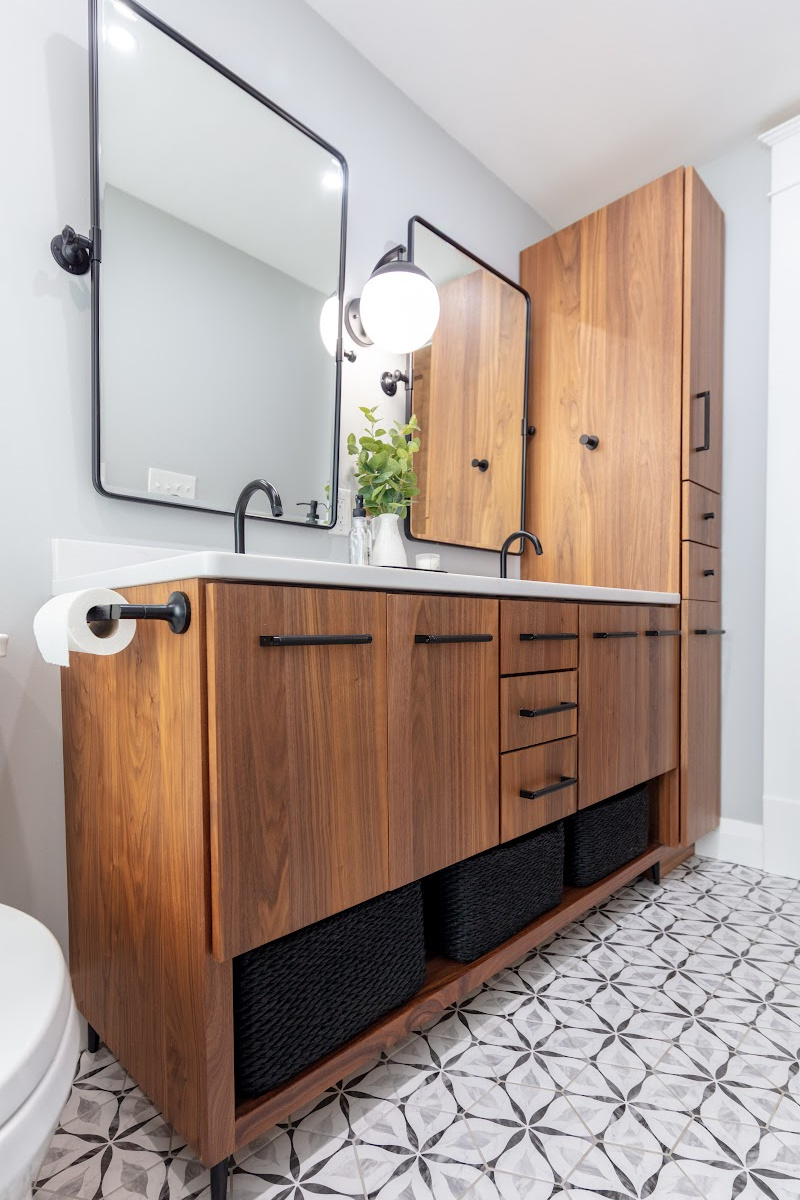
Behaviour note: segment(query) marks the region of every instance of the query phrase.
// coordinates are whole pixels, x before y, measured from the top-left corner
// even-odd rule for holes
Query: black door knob
[[[595,435],[589,435],[585,434],[580,436],[580,444],[586,446],[589,450],[593,450],[597,448],[599,444],[599,437]]]
[[[489,467],[489,460],[484,458],[482,459],[473,458],[471,463],[472,467],[477,468],[482,472],[486,472]]]

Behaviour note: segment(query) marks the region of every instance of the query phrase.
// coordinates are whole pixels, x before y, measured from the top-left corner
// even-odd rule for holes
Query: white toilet
[[[35,919],[15,909],[0,904],[0,1106],[0,1200],[27,1200],[72,1085],[79,1049],[79,1022],[66,965],[57,941],[47,928]]]

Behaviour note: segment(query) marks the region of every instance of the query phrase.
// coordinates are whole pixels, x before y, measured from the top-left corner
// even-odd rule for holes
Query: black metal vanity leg
[[[226,1200],[228,1181],[228,1160],[226,1159],[213,1166],[210,1170],[210,1200]]]
[[[660,862],[655,862],[651,868],[651,873],[653,884],[660,884],[661,880],[661,866]]]
[[[95,1053],[98,1051],[100,1044],[100,1038],[98,1033],[91,1025],[87,1023],[87,1048],[90,1053]]]

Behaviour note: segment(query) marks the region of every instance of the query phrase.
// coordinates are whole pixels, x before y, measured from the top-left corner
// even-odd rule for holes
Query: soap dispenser
[[[355,565],[369,565],[371,561],[372,539],[372,534],[367,522],[367,516],[362,495],[358,494],[352,516],[352,524],[349,541],[350,547],[350,564]]]

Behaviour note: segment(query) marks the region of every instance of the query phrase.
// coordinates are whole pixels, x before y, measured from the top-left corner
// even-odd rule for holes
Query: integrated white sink
[[[420,591],[521,598],[538,598],[678,605],[679,594],[509,579],[495,577],[383,567],[361,566],[317,560],[208,550],[187,552],[166,550],[161,558],[153,548],[109,546],[107,555],[102,553],[102,544],[95,544],[98,553],[91,554],[92,543],[54,541],[54,593],[89,587],[109,587],[119,590],[132,586],[194,578],[205,578],[359,588],[392,591]],[[125,562],[125,549],[129,549],[131,561]]]

